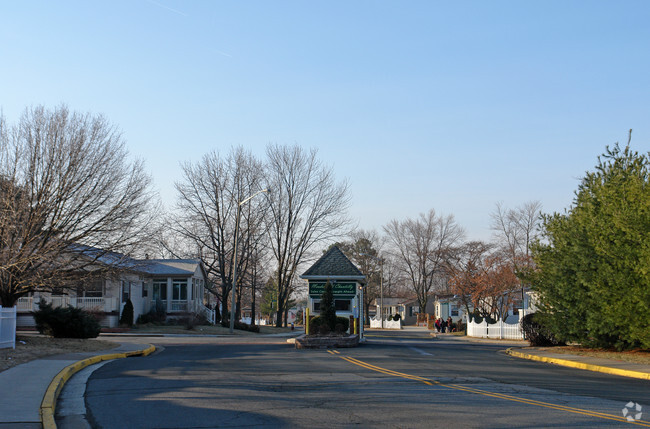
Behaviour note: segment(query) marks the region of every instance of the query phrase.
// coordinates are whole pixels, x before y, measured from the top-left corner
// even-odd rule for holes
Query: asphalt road
[[[119,359],[96,369],[86,383],[86,403],[89,419],[94,427],[101,428],[324,427],[442,428],[453,427],[500,428],[508,427],[543,428],[580,426],[587,427],[650,427],[650,382],[582,371],[513,358],[501,352],[506,345],[467,341],[455,338],[431,339],[427,333],[401,332],[370,332],[367,343],[358,348],[333,350],[296,350],[283,339],[197,339],[196,344],[179,339],[153,339],[161,350],[146,358]],[[629,401],[639,403],[646,412],[642,421],[628,423],[623,419],[622,410]]]

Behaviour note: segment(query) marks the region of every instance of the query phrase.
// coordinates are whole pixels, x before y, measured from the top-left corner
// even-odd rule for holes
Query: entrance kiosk
[[[359,327],[359,340],[364,341],[363,328],[364,322],[363,295],[366,277],[343,253],[338,247],[333,246],[300,277],[309,281],[309,314],[318,316],[320,308],[320,298],[324,290],[325,284],[329,281],[332,286],[337,316],[346,317],[352,316]],[[354,328],[351,324],[349,332],[354,333]]]

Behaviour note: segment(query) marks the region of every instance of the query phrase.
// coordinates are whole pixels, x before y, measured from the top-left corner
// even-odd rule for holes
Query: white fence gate
[[[524,334],[519,323],[513,324],[508,324],[501,320],[493,324],[488,324],[485,320],[481,323],[474,323],[474,321],[468,323],[467,328],[467,336],[474,337],[498,339],[503,339],[524,340]]]
[[[16,307],[9,308],[0,306],[0,348],[8,348],[10,347],[15,349],[16,323]]]

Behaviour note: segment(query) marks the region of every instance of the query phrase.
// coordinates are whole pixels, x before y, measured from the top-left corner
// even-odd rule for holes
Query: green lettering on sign
[[[336,297],[352,297],[356,295],[356,283],[332,283],[333,295]],[[313,283],[309,282],[309,293],[310,297],[314,298],[318,298],[323,294],[325,287],[325,283]]]

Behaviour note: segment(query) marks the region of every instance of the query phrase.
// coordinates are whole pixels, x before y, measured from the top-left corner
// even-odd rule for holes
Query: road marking
[[[407,346],[407,348],[421,355],[430,356],[432,356],[432,354],[424,351],[418,348],[410,346]]]
[[[421,382],[427,385],[435,385],[447,388],[485,396],[547,408],[593,417],[633,424],[645,427],[650,427],[650,422],[643,421],[639,420],[635,421],[628,421],[625,417],[565,406],[498,393],[483,390],[454,384],[445,384],[437,381],[414,375],[402,373],[373,365],[368,363],[348,356],[338,355],[337,357],[355,365],[374,371],[389,375]]]

